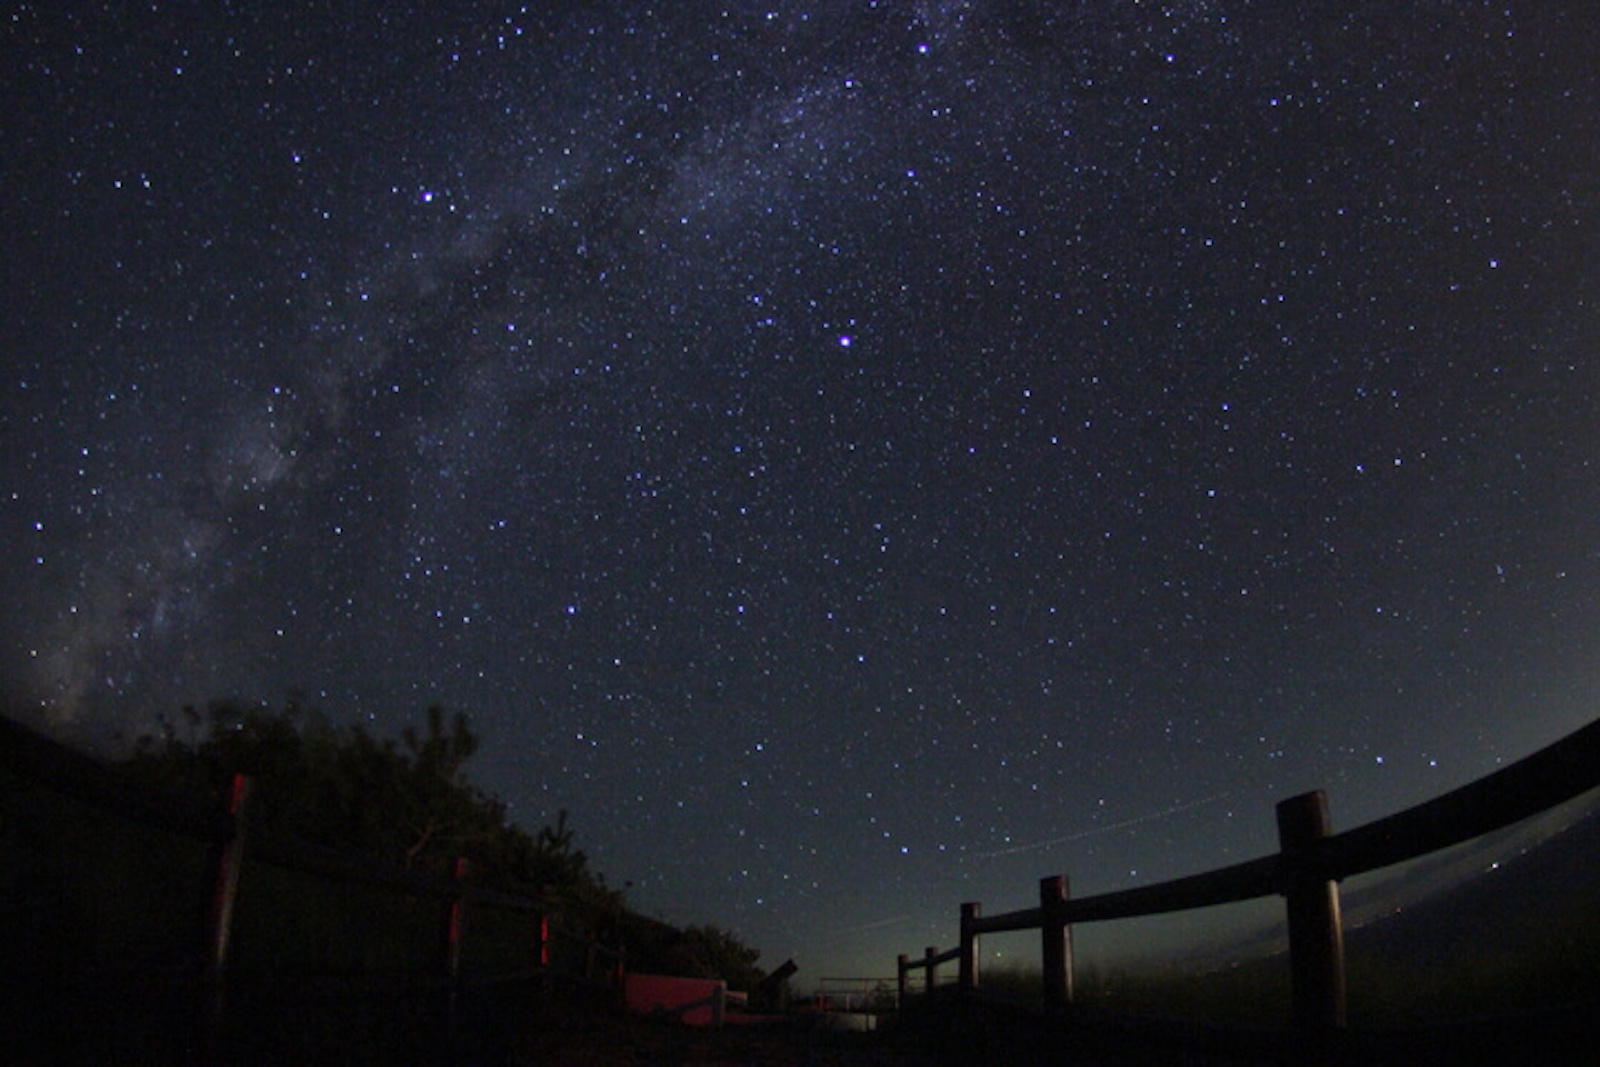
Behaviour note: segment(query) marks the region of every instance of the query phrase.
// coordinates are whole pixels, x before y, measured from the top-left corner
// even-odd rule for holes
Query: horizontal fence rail
[[[923,970],[925,989],[934,988],[936,967],[955,960],[959,965],[959,985],[966,991],[979,986],[977,940],[981,934],[1041,930],[1045,998],[1054,1004],[1072,1001],[1071,927],[1075,924],[1143,917],[1283,895],[1288,919],[1293,1023],[1296,1030],[1314,1035],[1345,1027],[1345,984],[1342,924],[1338,884],[1341,880],[1428,855],[1512,825],[1600,787],[1600,719],[1505,768],[1417,806],[1342,833],[1332,834],[1325,794],[1316,790],[1278,803],[1279,853],[1153,885],[1071,900],[1065,876],[1041,879],[1039,906],[985,917],[975,902],[961,905],[959,945],[941,952],[930,946],[921,958],[898,957],[898,989],[905,998],[911,971]]]

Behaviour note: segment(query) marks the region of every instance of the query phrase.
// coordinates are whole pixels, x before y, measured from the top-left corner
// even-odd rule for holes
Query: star
[[[310,694],[330,718],[393,735],[434,701],[465,711],[486,742],[467,772],[533,829],[568,809],[596,869],[675,922],[730,924],[769,961],[824,952],[806,971],[873,974],[942,933],[963,898],[1005,909],[1047,873],[1069,873],[1079,894],[1191,873],[1271,847],[1270,808],[1290,790],[1327,787],[1341,826],[1417,803],[1581,724],[1592,713],[1600,591],[1595,272],[1593,57],[1596,30],[1553,5],[1437,12],[1358,1],[1334,17],[1225,5],[858,5],[832,13],[685,4],[505,13],[469,3],[444,26],[429,9],[355,2],[333,17],[199,11],[159,31],[113,4],[77,17],[18,9],[3,160],[7,359],[0,385],[1,669],[8,705],[91,748],[126,743],[184,704]]]

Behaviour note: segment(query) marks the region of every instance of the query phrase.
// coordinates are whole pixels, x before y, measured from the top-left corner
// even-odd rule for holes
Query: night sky
[[[1040,875],[1069,873],[1077,895],[1149,883],[1270,852],[1275,800],[1325,787],[1338,827],[1364,822],[1473,779],[1589,721],[1600,707],[1600,26],[1587,3],[620,3],[411,5],[354,1],[316,4],[4,4],[0,36],[0,588],[0,676],[9,705],[88,745],[124,743],[189,702],[301,698],[339,720],[393,733],[435,703],[467,712],[486,743],[468,771],[533,831],[565,807],[594,865],[648,915],[726,927],[805,978],[892,971],[894,955],[953,943],[958,903],[1029,907]]]

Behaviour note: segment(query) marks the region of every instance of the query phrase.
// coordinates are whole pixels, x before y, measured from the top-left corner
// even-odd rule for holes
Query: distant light
[[[846,334],[838,336],[838,343],[840,347],[850,347],[853,343],[853,336]]]

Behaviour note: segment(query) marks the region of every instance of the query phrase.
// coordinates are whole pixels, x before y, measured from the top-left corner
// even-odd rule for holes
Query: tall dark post
[[[208,920],[205,974],[210,996],[206,1016],[206,1044],[213,1058],[217,1056],[226,1008],[226,979],[231,955],[233,928],[240,875],[246,840],[246,812],[254,781],[248,776],[237,773],[233,780],[229,803],[227,834],[218,843],[212,900]]]
[[[1065,906],[1070,897],[1069,882],[1065,875],[1042,878],[1039,885],[1042,936],[1041,955],[1046,1006],[1061,1005],[1071,1003],[1074,995],[1072,936],[1071,927],[1065,920]]]
[[[236,773],[232,785],[229,807],[229,830],[226,838],[220,842],[216,867],[216,876],[209,924],[207,966],[214,978],[226,970],[231,949],[232,927],[245,840],[245,809],[253,786],[252,778]]]
[[[1315,845],[1332,832],[1326,795],[1320,790],[1281,801],[1276,808],[1282,861],[1284,870],[1292,984],[1293,1022],[1296,1030],[1308,1035],[1321,1035],[1344,1028],[1346,1021],[1346,992],[1343,932],[1338,884],[1321,873],[1314,861]]]
[[[453,885],[446,917],[446,976],[453,981],[460,977],[461,950],[464,924],[464,906],[463,893],[468,863],[467,858],[461,857],[455,860],[453,867]]]
[[[979,986],[978,935],[974,928],[974,922],[981,914],[980,903],[968,902],[961,905],[960,926],[959,986],[963,993],[969,993]]]
[[[457,1021],[460,1006],[462,941],[464,928],[464,894],[468,862],[465,857],[458,857],[453,864],[453,885],[446,914],[445,949],[445,968],[448,981],[448,991],[446,1001],[447,1017],[453,1027]]]
[[[906,1003],[908,994],[907,983],[908,958],[906,954],[899,954],[897,961],[897,1006],[903,1007]]]
[[[924,958],[925,992],[930,994],[934,991],[936,984],[936,965],[934,961],[939,952],[935,946],[926,946]]]

